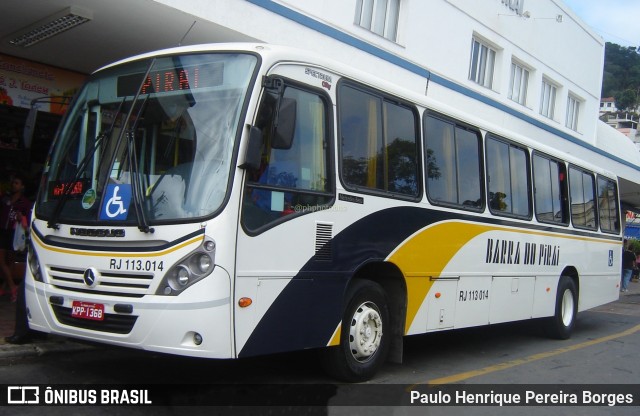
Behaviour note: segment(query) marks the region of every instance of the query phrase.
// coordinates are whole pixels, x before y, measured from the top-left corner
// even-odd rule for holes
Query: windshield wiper
[[[59,225],[57,223],[58,218],[61,213],[64,206],[68,200],[69,195],[90,161],[91,161],[103,140],[109,137],[115,126],[117,118],[121,111],[126,99],[125,96],[120,103],[111,124],[108,129],[102,132],[97,136],[93,146],[87,154],[83,157],[76,170],[72,180],[65,185],[59,200],[55,207],[52,215],[47,223],[47,228],[59,229]]]
[[[136,174],[138,173],[137,157],[131,157],[135,155],[135,143],[133,139],[135,136],[135,129],[145,107],[150,94],[147,95],[138,112],[133,129],[127,129],[130,120],[137,102],[140,96],[142,88],[148,76],[156,61],[155,57],[149,64],[141,80],[136,93],[131,102],[131,106],[123,123],[123,127],[119,135],[114,149],[119,149],[125,135],[127,135],[127,146],[129,158],[129,164],[131,170],[135,164]],[[136,211],[136,216],[139,230],[146,233],[153,233],[154,229],[149,227],[146,220],[141,203],[139,184],[134,184],[133,171],[131,181],[132,194]],[[110,166],[114,165],[117,152],[113,152],[110,162]]]
[[[153,233],[154,229],[149,226],[144,212],[143,201],[143,191],[141,187],[141,183],[139,171],[139,164],[136,152],[135,140],[135,136],[138,124],[144,111],[150,95],[148,94],[141,105],[133,125],[127,132],[128,156],[131,173],[132,196],[134,201],[134,205],[138,222],[138,227],[141,232],[148,233]]]

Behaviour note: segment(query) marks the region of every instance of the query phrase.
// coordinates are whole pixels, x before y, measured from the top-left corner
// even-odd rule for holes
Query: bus
[[[129,58],[96,71],[77,94],[57,134],[44,172],[32,219],[26,285],[30,328],[89,341],[193,357],[229,359],[316,348],[329,374],[352,383],[372,378],[385,361],[401,362],[404,336],[536,318],[554,338],[569,338],[578,312],[616,300],[619,296],[622,242],[617,176],[535,140],[536,130],[510,131],[474,115],[474,108],[457,108],[309,52],[267,44],[214,44],[173,48]]]

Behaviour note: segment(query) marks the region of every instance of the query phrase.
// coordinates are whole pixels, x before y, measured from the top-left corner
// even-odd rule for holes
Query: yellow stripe
[[[471,378],[480,376],[526,364],[558,355],[574,351],[633,334],[640,331],[640,324],[634,327],[622,332],[562,348],[533,355],[520,359],[513,360],[479,369],[440,378],[430,380],[425,383],[417,383],[420,384],[439,385],[457,383]]]
[[[455,254],[471,240],[484,233],[492,231],[500,231],[514,233],[601,243],[617,244],[619,242],[608,239],[570,235],[547,232],[497,226],[475,223],[453,221],[440,223],[423,229],[410,237],[393,252],[387,260],[397,265],[404,275],[407,288],[407,310],[405,326],[405,335],[409,329],[434,281],[426,277],[438,277]]]
[[[452,257],[457,253],[464,244],[482,233],[493,230],[493,228],[485,225],[453,222],[439,224],[428,228],[418,233],[405,242],[392,254],[388,260],[397,265],[404,274],[407,287],[407,310],[405,326],[405,334],[410,327],[421,305],[435,281],[424,278],[430,276],[439,276]]]
[[[328,346],[335,346],[339,345],[340,341],[341,331],[341,322],[337,327],[330,341],[327,345]]]
[[[154,257],[168,254],[175,251],[197,242],[200,243],[204,240],[204,235],[194,237],[182,243],[157,252],[104,252],[84,250],[84,251],[60,248],[48,245],[38,238],[37,234],[33,233],[31,235],[32,240],[36,242],[41,248],[58,253],[83,256],[102,257],[133,257],[137,258],[144,257]]]

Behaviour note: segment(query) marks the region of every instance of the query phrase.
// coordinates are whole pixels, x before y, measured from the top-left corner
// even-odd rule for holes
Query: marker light
[[[243,297],[239,299],[238,304],[241,308],[245,308],[251,305],[252,304],[252,300],[251,298]]]

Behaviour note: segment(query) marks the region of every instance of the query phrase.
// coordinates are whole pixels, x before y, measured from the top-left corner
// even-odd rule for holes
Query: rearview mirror
[[[251,126],[243,163],[239,167],[242,169],[257,170],[260,168],[262,151],[263,141],[262,131],[257,127]]]
[[[287,150],[291,148],[295,132],[297,109],[297,103],[295,99],[283,97],[279,101],[279,107],[277,111],[276,119],[273,125],[273,133],[271,145],[273,149]]]

